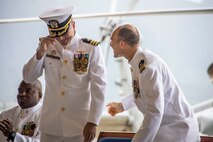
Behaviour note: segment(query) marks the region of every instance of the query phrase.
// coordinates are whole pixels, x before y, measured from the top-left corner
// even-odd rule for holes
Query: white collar
[[[40,102],[34,106],[29,108],[23,109],[19,106],[19,113],[23,116],[25,116],[27,114],[31,114],[39,110],[40,109],[42,104]]]
[[[137,62],[138,58],[137,57],[143,50],[139,47],[135,53],[132,59],[131,58],[131,62],[130,60],[129,63],[134,69],[135,65],[139,62]]]
[[[81,38],[76,32],[75,35],[71,41],[72,42],[68,43],[69,44],[65,46],[68,48],[69,48],[73,46],[76,46],[74,45],[78,42],[77,41]]]

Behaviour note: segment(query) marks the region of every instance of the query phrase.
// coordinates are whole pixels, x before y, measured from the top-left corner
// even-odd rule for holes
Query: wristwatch
[[[8,137],[7,140],[8,141],[12,141],[13,142],[15,138],[16,134],[15,130],[14,132],[13,130]]]

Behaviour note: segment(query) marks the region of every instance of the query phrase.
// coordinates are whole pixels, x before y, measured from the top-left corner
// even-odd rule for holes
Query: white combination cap
[[[58,37],[63,35],[68,31],[70,24],[70,23],[72,19],[73,6],[62,6],[60,7],[49,9],[45,11],[41,14],[40,14],[39,18],[44,21],[45,21],[48,27],[49,32],[51,37]]]

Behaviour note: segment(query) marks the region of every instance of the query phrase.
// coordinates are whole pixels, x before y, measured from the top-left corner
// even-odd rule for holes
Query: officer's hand
[[[120,113],[124,111],[124,109],[122,103],[112,102],[107,105],[108,109],[108,113],[112,116],[114,116],[118,113]]]
[[[91,142],[95,137],[96,133],[97,125],[89,122],[85,125],[83,132],[84,138],[84,142]]]
[[[13,130],[13,125],[10,119],[8,117],[7,119],[1,120],[0,121],[0,129],[5,136],[8,137],[11,133]]]
[[[48,36],[46,37],[39,38],[39,45],[36,56],[38,58],[36,59],[41,59],[47,49],[55,46],[56,44],[56,40],[55,39]]]

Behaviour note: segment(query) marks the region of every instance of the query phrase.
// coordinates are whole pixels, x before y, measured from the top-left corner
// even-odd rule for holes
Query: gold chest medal
[[[27,122],[23,127],[23,129],[21,133],[23,135],[25,135],[31,137],[35,134],[34,133],[36,126],[35,122]]]
[[[89,55],[88,53],[85,54],[81,52],[79,53],[74,54],[74,58],[73,62],[74,70],[77,74],[85,74],[83,73],[87,72],[88,65]]]
[[[140,92],[139,85],[139,81],[137,80],[133,80],[133,94],[135,99],[140,98]]]

